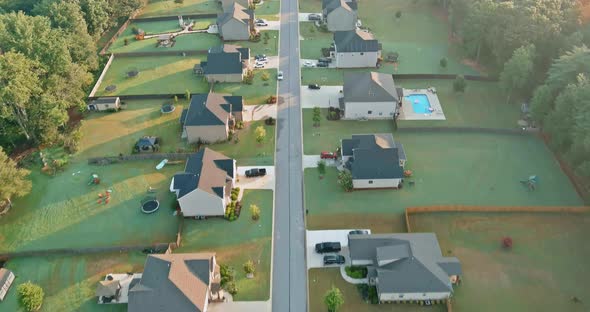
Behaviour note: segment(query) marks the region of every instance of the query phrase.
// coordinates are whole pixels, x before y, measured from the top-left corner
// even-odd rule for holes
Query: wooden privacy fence
[[[159,56],[188,56],[203,55],[208,53],[208,50],[182,50],[178,51],[162,51],[130,52],[124,52],[112,53],[119,58],[130,57],[136,57]]]
[[[15,258],[32,257],[37,257],[57,255],[78,255],[102,253],[115,252],[141,251],[145,249],[150,249],[165,250],[169,244],[163,243],[159,243],[157,244],[150,244],[130,246],[117,246],[101,247],[79,248],[64,248],[41,250],[36,250],[6,253],[0,253],[0,260],[6,260]]]
[[[140,17],[132,18],[132,22],[140,22],[159,21],[174,20],[178,20],[178,15],[174,15],[173,16],[169,16],[147,17]],[[217,18],[217,13],[205,13],[201,14],[178,14],[180,15],[185,19],[198,19],[213,18]]]
[[[451,205],[443,205],[439,206],[433,206],[411,207],[405,209],[405,220],[408,234],[412,232],[410,224],[410,218],[411,214],[445,212],[485,212],[508,213],[521,213],[525,212],[542,213],[590,213],[590,207],[586,206],[577,207],[575,206],[570,207],[560,206],[549,206],[545,207],[541,206],[473,206]]]
[[[130,155],[112,156],[89,158],[88,160],[88,164],[99,165],[108,165],[114,163],[118,163],[127,161],[150,160],[161,160],[165,159],[172,160],[184,160],[193,153],[153,153],[149,154],[142,154]]]

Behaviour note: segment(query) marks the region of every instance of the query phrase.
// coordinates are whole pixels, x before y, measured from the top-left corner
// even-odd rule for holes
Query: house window
[[[405,296],[401,294],[400,293],[399,298],[403,298]]]
[[[109,104],[105,104],[105,108],[109,108]]]
[[[361,56],[364,55],[364,52],[361,52],[360,54]]]
[[[379,112],[379,116],[382,116],[384,114],[381,112]]]
[[[372,111],[368,111],[368,114],[372,114]]]
[[[369,179],[368,184],[373,184],[373,182],[374,181],[370,180]]]

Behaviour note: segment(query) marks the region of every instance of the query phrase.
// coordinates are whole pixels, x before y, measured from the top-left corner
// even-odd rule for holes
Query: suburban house
[[[406,161],[406,156],[402,144],[394,142],[393,136],[387,132],[382,134],[370,134],[352,135],[352,139],[341,139],[341,153],[343,166],[350,171],[352,176],[354,189],[389,188],[400,188],[404,175],[404,168]]]
[[[15,278],[15,276],[13,272],[4,268],[0,268],[0,301],[3,301],[9,290]]]
[[[250,48],[244,48],[234,45],[229,45],[228,44],[218,47],[210,48],[208,52],[207,61],[204,61],[194,67],[197,74],[204,74],[208,82],[234,82],[241,83],[250,66]]]
[[[119,109],[121,104],[120,99],[119,97],[102,97],[91,101],[87,106],[88,110],[93,111],[104,111],[112,109],[118,110]]]
[[[253,5],[253,1],[251,0],[220,0],[219,2],[221,3],[222,9],[224,12],[228,10],[232,6],[234,2],[239,4],[245,8],[249,8]]]
[[[380,303],[434,300],[439,300],[451,297],[453,292],[453,285],[459,283],[462,272],[461,265],[458,259],[454,257],[443,257],[435,233],[404,233],[402,234],[352,234],[348,236],[348,243],[351,265],[356,266],[367,266],[368,272],[367,276],[369,285],[376,286],[378,296]]]
[[[329,31],[333,32],[336,31],[350,31],[355,30],[358,18],[357,5],[357,0],[322,0],[322,9],[323,17],[327,25]]]
[[[170,191],[176,193],[177,198],[181,211],[185,217],[192,217],[223,216],[225,213],[226,204],[230,202],[230,194],[235,182],[236,174],[236,161],[208,148],[203,148],[198,152],[188,157],[184,172],[175,174],[171,182]]]
[[[254,12],[248,9],[236,2],[234,2],[222,13],[218,15],[217,22],[219,33],[224,41],[249,40],[251,32],[255,32],[254,23]]]
[[[209,143],[227,140],[230,131],[234,126],[236,121],[242,121],[243,99],[241,96],[236,96],[214,93],[207,93],[203,94],[192,94],[189,107],[181,113],[180,121],[182,126],[182,138],[186,138],[189,143],[195,143],[200,142],[205,143]]]
[[[131,282],[128,294],[128,312],[158,312],[163,311],[186,312],[206,312],[209,302],[223,299],[223,292],[220,287],[220,276],[219,267],[216,261],[215,253],[188,253],[184,254],[154,254],[148,255],[142,276]]]
[[[339,98],[341,112],[343,112],[343,119],[393,119],[397,116],[403,94],[403,88],[396,88],[391,74],[372,72],[347,72],[344,74],[343,97]]]
[[[379,60],[381,57],[381,44],[375,39],[373,35],[365,31],[359,30],[350,30],[348,31],[336,31],[333,36],[334,40],[333,46],[330,51],[330,56],[334,59],[335,66],[338,68],[358,68],[377,67]]]

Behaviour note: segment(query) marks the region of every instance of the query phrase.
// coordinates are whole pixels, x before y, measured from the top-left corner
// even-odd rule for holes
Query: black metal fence
[[[110,156],[89,158],[88,161],[89,164],[100,165],[106,165],[114,163],[118,163],[128,161],[153,160],[160,160],[164,159],[173,160],[184,160],[193,153],[148,153],[144,154],[126,155],[114,156]]]
[[[131,21],[134,22],[140,22],[161,21],[174,20],[178,20],[178,16],[160,16],[156,17],[137,17],[132,19]],[[205,13],[201,14],[179,14],[185,19],[189,18],[192,19],[218,18],[217,17],[217,13]]]
[[[393,74],[393,79],[455,79],[460,75],[454,74]],[[497,82],[498,80],[497,78],[493,77],[474,75],[462,75],[466,80],[477,81],[482,81]]]

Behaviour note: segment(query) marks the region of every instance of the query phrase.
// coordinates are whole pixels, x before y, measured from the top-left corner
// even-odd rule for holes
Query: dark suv
[[[341,246],[339,242],[322,242],[324,243],[319,243],[315,245],[315,251],[318,253],[325,253],[340,252],[341,250]]]
[[[341,255],[326,255],[323,257],[323,261],[324,265],[339,264],[344,264],[345,262],[345,257]]]

